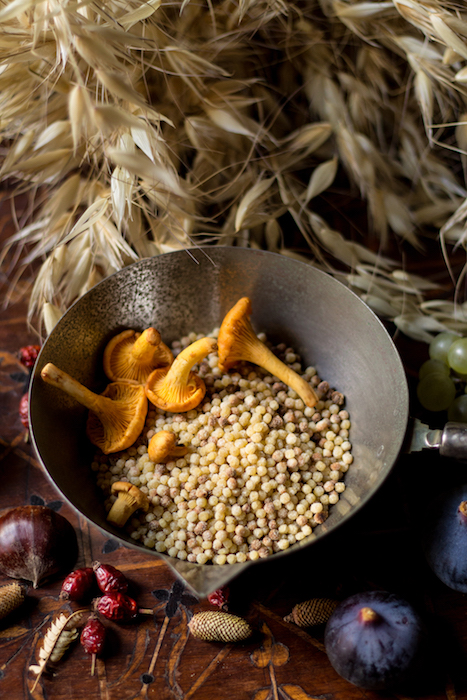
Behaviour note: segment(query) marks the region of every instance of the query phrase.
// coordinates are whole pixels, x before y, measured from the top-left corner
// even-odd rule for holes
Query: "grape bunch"
[[[462,422],[467,422],[467,338],[450,331],[445,331],[435,336],[429,346],[429,359],[422,364],[419,371],[419,379],[417,387],[417,397],[422,407],[431,412],[447,411],[448,420]]]

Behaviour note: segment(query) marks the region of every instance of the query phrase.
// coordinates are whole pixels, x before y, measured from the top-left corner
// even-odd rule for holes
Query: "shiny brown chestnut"
[[[78,555],[78,547],[76,533],[70,522],[63,516],[46,506],[30,505],[16,507],[9,510],[0,517],[0,573],[15,579],[23,579],[32,583],[33,587],[37,588],[53,576],[71,569]]]

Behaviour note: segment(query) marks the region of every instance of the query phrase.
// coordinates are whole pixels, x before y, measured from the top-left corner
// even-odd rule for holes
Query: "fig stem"
[[[370,624],[375,622],[380,619],[380,615],[376,611],[369,607],[365,606],[360,609],[359,614],[359,618],[362,623],[366,624]]]
[[[458,508],[458,511],[460,516],[462,520],[462,522],[467,522],[467,501],[463,500],[460,504]]]

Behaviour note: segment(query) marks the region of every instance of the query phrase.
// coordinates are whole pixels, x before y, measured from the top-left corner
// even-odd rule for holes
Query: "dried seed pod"
[[[243,641],[251,636],[253,631],[248,622],[244,619],[238,616],[228,613],[220,611],[203,611],[205,612],[196,613],[189,622],[189,630],[194,637],[206,641],[230,643]]]
[[[29,670],[38,675],[30,692],[33,693],[42,674],[49,665],[56,663],[62,658],[70,646],[79,636],[79,632],[78,628],[82,623],[84,619],[84,615],[83,611],[79,610],[71,614],[61,613],[54,619],[53,619],[44,636],[39,652],[38,664],[30,665]]]
[[[327,598],[313,598],[295,605],[290,614],[284,617],[285,622],[291,622],[300,627],[310,627],[325,623],[329,618],[338,604],[338,601]]]
[[[21,605],[25,599],[25,589],[17,581],[0,587],[0,618],[1,620]]]

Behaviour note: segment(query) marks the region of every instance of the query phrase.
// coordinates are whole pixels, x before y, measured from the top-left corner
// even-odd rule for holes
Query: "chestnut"
[[[23,579],[32,583],[35,589],[51,577],[71,569],[78,555],[78,547],[76,533],[70,522],[63,516],[46,506],[31,505],[11,508],[0,517],[0,573],[15,579]]]

